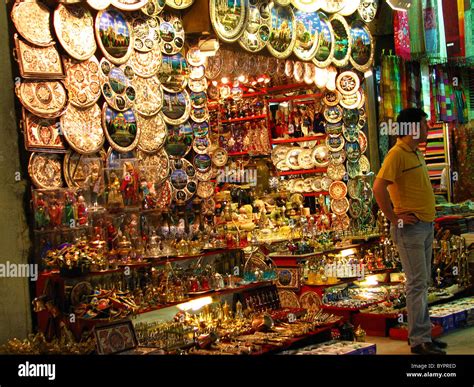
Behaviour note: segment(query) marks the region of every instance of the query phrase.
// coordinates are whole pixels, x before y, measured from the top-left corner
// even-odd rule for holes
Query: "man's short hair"
[[[397,122],[399,125],[399,127],[406,127],[405,125],[413,123],[418,123],[422,121],[422,119],[428,116],[422,109],[418,108],[407,108],[400,111],[400,112],[397,118]],[[399,133],[397,137],[404,137],[408,133]]]

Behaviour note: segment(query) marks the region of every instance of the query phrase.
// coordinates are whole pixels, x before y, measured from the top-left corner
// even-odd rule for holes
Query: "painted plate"
[[[159,18],[160,24],[159,30],[160,32],[161,42],[160,44],[162,53],[169,55],[173,55],[178,53],[184,47],[185,37],[185,33],[182,22],[180,18],[173,14],[168,12],[163,12]]]
[[[66,88],[67,88],[71,105],[82,108],[90,107],[96,103],[101,95],[101,91],[99,75],[99,63],[96,57],[94,56],[85,61],[78,62],[66,57],[63,61],[66,73],[66,77],[64,81]]]
[[[215,183],[210,181],[200,181],[197,188],[197,195],[201,198],[203,199],[207,199],[214,195],[215,187]]]
[[[47,119],[35,116],[24,108],[22,108],[22,116],[24,137],[24,141],[26,150],[31,151],[58,153],[65,152],[66,150],[64,142],[60,132],[60,124],[58,119]]]
[[[99,11],[104,10],[110,6],[110,0],[87,0],[88,5],[92,8]]]
[[[96,38],[105,57],[113,63],[117,65],[125,63],[130,57],[132,53],[134,44],[132,31],[130,25],[124,15],[120,11],[113,9],[108,9],[103,11],[99,11],[96,17],[95,26]]]
[[[198,154],[207,154],[211,145],[211,141],[210,141],[209,137],[205,136],[206,137],[198,137],[194,138],[193,145],[193,150]]]
[[[117,8],[121,10],[128,11],[134,11],[138,10],[143,7],[147,4],[148,0],[111,0],[111,4]]]
[[[102,110],[102,124],[108,141],[113,149],[123,153],[133,150],[138,144],[140,136],[140,129],[137,123],[135,113],[130,109],[124,112],[117,111],[111,108],[105,103],[104,104]]]
[[[193,108],[200,108],[206,105],[207,103],[207,94],[204,92],[191,92],[190,94],[191,104]]]
[[[228,152],[223,148],[216,148],[212,153],[212,161],[214,165],[218,167],[222,167],[225,166],[228,160]]]
[[[205,66],[203,65],[199,65],[201,66],[190,66],[189,78],[193,80],[201,80],[203,77],[204,79],[205,71]]]
[[[136,93],[135,105],[134,107],[137,112],[141,115],[150,117],[156,115],[161,110],[163,103],[163,92],[160,81],[159,81],[157,76],[147,78],[135,77],[132,83],[135,89]]]
[[[246,25],[242,35],[239,39],[239,44],[246,50],[250,52],[257,52],[263,49],[267,45],[270,34],[270,29],[271,23],[269,2],[265,1],[260,1],[253,5],[249,5]]]
[[[200,54],[200,51],[199,46],[196,45],[194,46],[189,47],[186,53],[186,59],[190,66],[198,66],[205,65],[206,61],[206,57]]]
[[[321,308],[322,304],[322,300],[320,296],[315,292],[311,291],[308,291],[301,295],[299,300],[301,307],[313,312],[317,311]]]
[[[332,224],[332,228],[335,230],[343,231],[349,229],[351,223],[350,220],[349,216],[345,213],[340,215],[339,215],[333,220]]]
[[[350,71],[346,71],[339,74],[336,79],[336,85],[337,89],[341,94],[346,95],[350,95],[356,93],[359,88],[360,84],[359,78],[356,73]]]
[[[159,22],[157,18],[147,16],[141,12],[133,12],[130,17],[130,23],[132,28],[132,32],[134,36],[134,49],[140,52],[148,52],[155,49],[159,46],[161,41],[159,27]]]
[[[135,104],[136,98],[136,91],[131,81],[136,77],[131,66],[127,65],[123,67],[117,67],[113,65],[106,59],[102,58],[99,66],[100,70],[100,81],[102,94],[109,105],[116,110],[123,111],[130,109]]]
[[[344,17],[336,14],[330,18],[330,22],[334,33],[334,53],[332,61],[335,66],[339,67],[343,67],[348,64],[351,53],[352,44],[351,31]]]
[[[16,83],[15,90],[17,96],[24,107],[33,114],[43,118],[55,118],[64,114],[68,104],[68,93],[62,82],[58,81],[39,82],[33,81],[25,81],[17,84]]]
[[[192,198],[198,189],[198,181],[196,175],[196,171],[193,165],[187,159],[175,159],[170,164],[171,169],[170,178],[170,184],[171,182],[173,200],[177,201],[178,200],[186,201]]]
[[[352,0],[348,1],[345,1],[345,5],[344,6],[338,13],[342,16],[349,16],[351,15],[358,10],[361,0]]]
[[[346,0],[326,0],[321,3],[321,9],[326,12],[329,13],[336,13],[343,9],[348,1]]]
[[[345,197],[347,193],[347,187],[345,183],[341,181],[335,181],[333,182],[332,182],[329,188],[329,193],[332,199],[341,199]]]
[[[339,101],[340,101],[341,95],[337,90],[333,91],[325,90],[323,97],[323,101],[325,105],[330,106],[334,106],[338,105]]]
[[[234,0],[230,1],[214,0],[210,0],[209,4],[211,23],[218,37],[223,41],[229,43],[237,41],[243,33],[247,16],[247,5],[245,0]]]
[[[171,56],[163,55],[161,69],[158,75],[160,81],[164,90],[173,93],[183,91],[188,81],[189,72],[189,68],[187,62],[185,58],[180,52],[176,54]]]
[[[79,109],[73,106],[69,106],[65,114],[61,118],[61,127],[64,136],[72,149],[81,154],[92,154],[98,152],[102,147],[105,141],[105,137],[101,124],[101,111],[98,105],[94,104],[93,106],[85,109]]]
[[[358,141],[359,135],[359,128],[356,126],[345,126],[344,124],[343,134],[345,139],[349,142],[353,142]]]
[[[59,188],[63,186],[62,171],[62,163],[60,155],[51,153],[37,153],[33,152],[31,155],[29,160],[28,171],[33,183],[37,188],[50,189]]]
[[[166,6],[167,4],[170,8],[177,9],[184,9],[190,7],[194,2],[194,0],[166,0]]]
[[[132,68],[137,75],[143,78],[148,78],[153,76],[157,74],[161,67],[162,63],[162,55],[160,50],[153,50],[145,53],[134,50],[130,58],[129,63]]]
[[[50,29],[50,11],[41,1],[16,1],[13,6],[11,13],[11,17],[16,29],[22,37],[32,44],[43,47],[54,44],[54,39]]]
[[[346,142],[345,147],[346,154],[347,156],[347,160],[351,162],[356,162],[360,159],[361,155],[360,146],[358,142],[354,142]]]
[[[352,162],[348,160],[346,164],[347,170],[348,175],[350,179],[353,179],[360,175],[361,175],[360,166],[360,165],[358,161],[354,162]]]
[[[353,218],[358,218],[361,216],[362,212],[362,202],[358,199],[352,199],[350,200],[349,215]]]
[[[318,48],[315,54],[313,59],[313,63],[320,68],[324,68],[328,66],[331,62],[333,58],[334,52],[334,34],[331,23],[326,15],[322,12],[318,12],[317,14],[319,18],[319,39]]]
[[[151,117],[147,117],[137,114],[136,116],[137,122],[141,132],[138,147],[141,151],[149,153],[154,153],[161,149],[164,144],[166,140],[168,131],[165,123],[163,119],[161,114],[157,114]]]
[[[329,157],[329,163],[334,165],[338,165],[343,164],[346,160],[346,153],[344,149],[339,150],[341,151],[334,152],[330,152]]]
[[[300,304],[296,295],[293,291],[279,289],[278,291],[280,302],[281,307],[284,308],[300,308]]]
[[[331,202],[331,211],[337,215],[342,215],[346,213],[349,209],[349,203],[348,198],[344,197],[340,199],[332,199]]]
[[[196,170],[196,172],[203,174],[207,172],[211,169],[212,161],[211,157],[207,154],[196,154],[193,159],[193,164]],[[202,180],[205,181],[210,180],[208,179],[206,180]]]
[[[276,5],[271,6],[271,24],[269,41],[267,47],[270,53],[277,58],[283,59],[290,56],[296,43],[296,38],[295,17],[292,9]]]
[[[180,159],[186,156],[190,150],[192,146],[193,140],[193,130],[189,122],[186,122],[179,125],[167,125],[167,138],[164,147],[166,151],[170,158],[176,159]]]
[[[365,134],[362,130],[359,130],[358,141],[360,145],[361,151],[361,153],[365,153],[365,152],[367,148],[367,144],[368,144],[366,135]]]
[[[329,163],[329,158],[330,154],[329,149],[325,144],[322,144],[318,145],[313,149],[312,156],[314,162],[317,167],[326,167]]]
[[[343,95],[340,101],[340,105],[347,109],[357,109],[360,104],[361,100],[361,95],[360,91],[357,91],[357,92],[353,94]]]
[[[325,129],[326,134],[333,136],[335,136],[343,133],[343,123],[344,122],[340,121],[336,123],[327,123]]]
[[[360,2],[360,5],[358,9],[358,12],[360,16],[365,23],[370,23],[375,17],[378,8],[379,0],[365,0]]]
[[[343,122],[346,127],[357,128],[358,128],[359,117],[359,113],[358,109],[348,109],[344,108],[343,111]]]
[[[143,7],[142,6],[141,10],[144,14],[148,16],[155,17],[159,15],[162,11],[165,6],[166,5],[165,0],[148,0],[147,4]]]
[[[323,113],[325,119],[330,123],[337,123],[341,121],[343,117],[343,111],[341,107],[337,105],[335,106],[326,106]]]
[[[334,164],[329,164],[327,171],[327,173],[328,177],[332,180],[343,180],[343,179],[346,174],[346,170],[343,164],[336,165]],[[329,187],[326,188],[329,189]]]
[[[206,90],[208,86],[207,82],[207,78],[204,78],[199,80],[195,80],[189,79],[188,82],[188,86],[191,91],[197,93],[202,92]]]
[[[350,179],[347,184],[348,192],[349,196],[353,199],[358,199],[360,198],[363,186],[362,181],[359,179]]]
[[[94,36],[94,20],[89,10],[81,5],[67,5],[59,4],[54,13],[54,24],[56,35],[64,50],[73,58],[81,61],[86,60],[93,56],[97,48],[97,45]]]
[[[350,32],[352,43],[352,47],[350,61],[354,68],[362,72],[366,71],[373,65],[374,54],[375,48],[373,38],[367,26],[360,21],[354,21],[351,25]]]
[[[160,151],[152,154],[145,152],[141,151],[137,151],[137,155],[138,163],[141,175],[148,181],[146,182],[151,182],[155,185],[162,184],[165,179],[167,179],[170,174],[170,161],[166,153],[163,149]]]
[[[100,152],[90,155],[84,155],[71,151],[65,155],[63,163],[63,172],[66,183],[69,188],[81,188],[87,190],[91,189],[91,186],[96,186],[92,189],[102,192],[104,188],[103,180],[105,151],[101,150]]]
[[[204,122],[200,123],[193,123],[192,126],[193,133],[195,137],[204,137],[208,135],[209,131],[209,125],[207,122]]]
[[[300,10],[304,12],[310,13],[318,11],[321,7],[324,0],[291,0],[291,4],[298,10]]]
[[[209,112],[206,106],[202,108],[192,108],[190,112],[190,116],[193,121],[199,123],[201,123],[208,120],[209,118]]]
[[[191,108],[191,104],[189,95],[185,89],[181,92],[175,93],[164,92],[163,107],[162,106],[163,117],[166,123],[173,125],[178,125],[183,123],[187,121],[190,115]]]
[[[367,174],[369,171],[370,173],[370,163],[366,155],[361,155],[360,160],[359,158],[360,172],[363,174]]]

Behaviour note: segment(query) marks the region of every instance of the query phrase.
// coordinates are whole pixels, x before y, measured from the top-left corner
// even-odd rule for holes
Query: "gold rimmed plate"
[[[168,131],[165,123],[161,114],[157,114],[151,117],[148,117],[137,114],[136,116],[137,122],[141,132],[140,137],[138,144],[138,149],[144,152],[149,153],[154,153],[160,150],[163,146],[166,140]]]
[[[30,43],[43,47],[54,44],[54,39],[50,29],[50,19],[51,15],[49,10],[41,1],[16,1],[11,12],[11,17],[16,29],[21,36]]]
[[[140,129],[137,123],[135,113],[130,109],[123,112],[118,111],[111,108],[105,102],[102,109],[102,124],[106,137],[112,148],[119,152],[126,153],[124,152],[129,152],[135,149],[139,141],[140,135]]]
[[[37,188],[50,189],[59,188],[63,186],[62,171],[62,159],[59,154],[47,153],[39,153],[33,152],[30,157],[29,161],[28,170],[30,176],[34,184]]]
[[[271,7],[271,23],[269,40],[267,46],[270,53],[277,58],[283,59],[290,56],[296,43],[296,38],[295,17],[291,7],[283,7],[273,3]]]

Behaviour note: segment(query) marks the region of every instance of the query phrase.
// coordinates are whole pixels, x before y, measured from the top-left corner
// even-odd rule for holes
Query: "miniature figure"
[[[137,204],[138,186],[138,174],[133,166],[130,162],[124,162],[124,170],[122,183],[120,188],[122,192],[124,200],[124,204],[127,206]]]
[[[50,220],[49,217],[46,204],[43,197],[43,193],[38,193],[35,209],[35,218],[36,226],[38,229],[42,229],[49,225]]]
[[[108,191],[107,204],[109,208],[123,208],[124,206],[123,198],[120,192],[120,182],[116,174],[117,173],[111,172],[110,177],[110,182],[108,187]]]
[[[62,217],[62,206],[59,204],[57,199],[56,198],[54,198],[48,208],[48,212],[50,221],[50,224],[54,227],[58,227],[61,225]]]

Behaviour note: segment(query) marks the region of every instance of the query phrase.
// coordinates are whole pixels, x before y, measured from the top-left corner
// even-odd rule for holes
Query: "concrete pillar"
[[[21,167],[20,154],[20,148],[23,144],[18,126],[17,114],[15,110],[14,79],[12,73],[11,37],[8,28],[9,15],[7,9],[12,8],[7,4],[0,6],[0,35],[1,39],[0,50],[0,263],[27,264],[30,245],[29,232],[23,203],[28,179],[26,166]],[[29,278],[18,278],[0,277],[0,345],[13,337],[24,338],[31,331],[30,282]],[[20,178],[17,182],[16,172],[20,172]]]

